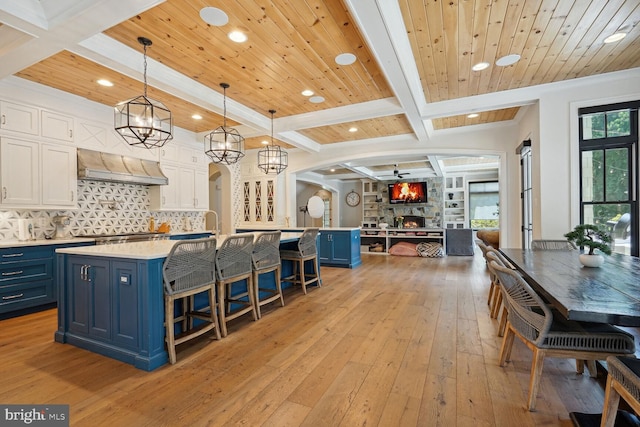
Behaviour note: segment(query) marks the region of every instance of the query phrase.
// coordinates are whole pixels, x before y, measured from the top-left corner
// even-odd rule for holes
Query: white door
[[[76,148],[74,147],[49,144],[43,144],[41,149],[42,155],[42,205],[67,206],[76,206],[77,180],[77,171]]]
[[[2,204],[21,206],[38,205],[40,200],[39,149],[39,144],[35,142],[16,140],[8,138],[3,138],[0,142],[0,178],[2,186]]]

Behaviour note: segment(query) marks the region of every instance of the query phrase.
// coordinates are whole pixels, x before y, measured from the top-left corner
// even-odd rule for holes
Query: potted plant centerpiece
[[[587,224],[580,224],[575,227],[574,230],[564,235],[568,241],[573,242],[576,246],[588,248],[588,252],[579,255],[580,261],[585,267],[598,267],[602,265],[604,261],[604,257],[600,254],[595,252],[596,249],[604,254],[611,255],[611,249],[609,244],[612,240],[610,234],[605,231],[600,229],[597,225]]]

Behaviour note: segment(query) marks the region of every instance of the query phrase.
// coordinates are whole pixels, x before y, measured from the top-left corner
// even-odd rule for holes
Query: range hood
[[[159,162],[90,150],[84,149],[77,149],[77,166],[78,178],[83,179],[146,185],[168,185],[168,179],[161,170]]]

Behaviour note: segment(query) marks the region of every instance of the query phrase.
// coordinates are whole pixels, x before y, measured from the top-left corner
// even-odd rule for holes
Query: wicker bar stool
[[[175,244],[165,260],[162,269],[164,287],[165,311],[165,334],[170,363],[174,364],[176,360],[176,345],[201,335],[213,329],[217,339],[220,339],[220,329],[216,312],[215,295],[215,267],[216,237],[181,241]],[[193,295],[207,291],[209,305],[199,310],[193,309]],[[175,317],[175,302],[178,300],[182,302],[183,312],[180,316]],[[182,332],[177,338],[175,335],[175,325],[178,321],[182,324]],[[193,318],[204,320],[203,325],[193,328]]]
[[[232,320],[245,314],[251,312],[254,320],[257,320],[257,313],[255,307],[253,287],[252,253],[254,236],[250,232],[228,236],[223,242],[216,254],[216,279],[220,324],[223,337],[227,336],[227,323]],[[246,285],[245,290],[232,294],[232,284],[245,281]],[[239,304],[240,308],[233,308]]]
[[[298,250],[283,250],[279,252],[282,260],[294,261],[292,275],[282,279],[282,282],[290,282],[294,284],[301,284],[304,294],[307,294],[306,286],[315,282],[319,288],[321,285],[319,277],[318,259],[317,252],[316,239],[319,232],[319,228],[307,228],[302,234],[298,242]],[[313,274],[305,274],[305,263],[312,260],[313,268]]]
[[[253,276],[253,285],[255,292],[254,300],[256,304],[257,319],[261,319],[261,306],[268,304],[279,299],[282,307],[285,305],[281,287],[281,263],[279,247],[281,234],[280,230],[272,232],[264,232],[258,235],[255,241],[252,254]],[[259,275],[273,272],[274,278],[276,288],[261,288],[259,285]],[[260,293],[267,294],[265,298],[260,298]]]
[[[504,366],[510,358],[514,338],[518,337],[533,353],[529,386],[528,407],[530,411],[535,410],[535,403],[545,357],[570,358],[581,362],[585,361],[604,360],[609,356],[633,354],[635,350],[634,337],[622,330],[607,324],[570,321],[550,309],[547,305],[526,282],[517,271],[501,267],[492,260],[492,266],[495,270],[503,289],[504,299],[509,315],[500,353],[500,366]],[[577,363],[578,373],[582,373],[585,363]],[[596,372],[590,370],[591,376],[596,377]]]
[[[603,412],[602,415],[601,427],[614,427],[620,396],[626,401],[636,414],[640,414],[640,360],[633,357],[627,357],[609,356],[607,360],[608,376],[606,386]]]

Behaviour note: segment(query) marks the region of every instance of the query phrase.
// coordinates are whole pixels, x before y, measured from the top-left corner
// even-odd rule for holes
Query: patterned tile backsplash
[[[70,223],[68,230],[73,236],[93,234],[132,232],[148,231],[150,217],[154,218],[156,227],[163,222],[169,223],[172,231],[182,231],[185,223],[189,221],[194,230],[203,230],[205,226],[204,212],[150,212],[149,190],[147,186],[97,181],[78,180],[78,209],[59,211],[31,210],[0,211],[0,240],[6,240],[13,241],[18,239],[18,219],[30,219],[33,223],[36,239],[43,239],[54,232],[55,228],[52,221],[55,216],[62,215],[69,217]]]

